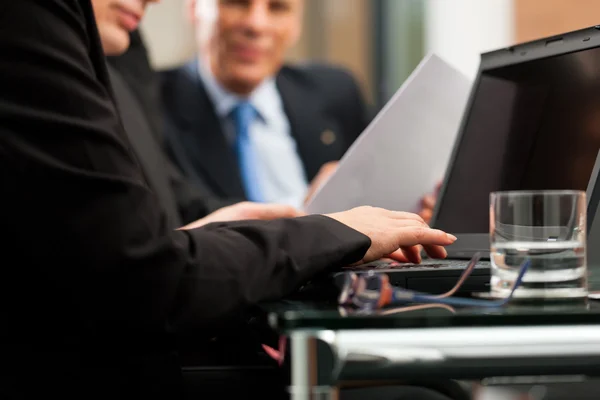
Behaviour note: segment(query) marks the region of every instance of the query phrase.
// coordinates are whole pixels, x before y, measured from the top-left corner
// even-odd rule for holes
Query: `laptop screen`
[[[482,68],[471,96],[470,109],[465,117],[452,164],[447,173],[443,194],[436,209],[435,227],[455,234],[476,233],[487,233],[489,229],[489,193],[498,190],[576,189],[585,191],[600,147],[600,47],[498,67]]]

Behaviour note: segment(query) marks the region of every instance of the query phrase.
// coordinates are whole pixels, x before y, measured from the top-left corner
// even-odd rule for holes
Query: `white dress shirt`
[[[201,61],[199,69],[200,77],[209,97],[213,103],[225,134],[229,143],[233,144],[235,140],[235,130],[233,122],[229,115],[234,107],[241,101],[248,100],[254,107],[259,115],[250,126],[249,133],[250,139],[254,145],[259,165],[258,171],[262,192],[265,202],[287,204],[301,209],[308,185],[301,159],[298,154],[295,141],[291,134],[289,121],[285,113],[282,100],[274,80],[270,78],[261,83],[247,98],[243,98],[226,90],[215,78],[206,63]]]

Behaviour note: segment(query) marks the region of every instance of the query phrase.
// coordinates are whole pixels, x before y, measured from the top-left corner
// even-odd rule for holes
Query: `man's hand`
[[[314,195],[317,191],[329,178],[333,174],[337,168],[339,163],[338,161],[332,161],[328,162],[321,166],[320,170],[312,181],[309,187],[306,195],[304,201],[305,206],[308,202]]]
[[[178,229],[186,230],[195,229],[210,223],[219,222],[224,222],[253,219],[270,220],[280,218],[290,218],[302,216],[304,213],[290,206],[277,204],[267,204],[247,202],[242,202],[219,209],[205,217]]]
[[[444,258],[448,255],[443,247],[454,243],[456,237],[439,230],[431,229],[422,218],[415,214],[404,212],[396,212],[374,207],[359,207],[344,212],[329,214],[328,216],[370,237],[372,244],[361,262],[365,263],[389,256],[396,259],[404,259],[417,263],[421,261],[419,245],[422,245],[426,252],[433,258]]]
[[[419,213],[420,218],[421,216],[425,222],[429,223],[431,220],[441,186],[441,181],[436,186],[435,191],[423,197],[421,201],[421,209]]]

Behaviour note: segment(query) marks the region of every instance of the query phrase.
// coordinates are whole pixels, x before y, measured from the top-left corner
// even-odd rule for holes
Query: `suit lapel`
[[[236,157],[223,132],[222,127],[214,106],[210,100],[199,77],[197,60],[186,67],[184,73],[188,74],[186,81],[193,83],[180,88],[185,92],[180,98],[182,111],[181,115],[186,116],[185,132],[181,135],[181,143],[184,147],[181,151],[185,152],[195,172],[196,177],[205,181],[209,181],[211,186],[219,188],[222,196],[240,198],[245,197]]]
[[[307,82],[301,83],[296,82],[282,70],[277,77],[277,86],[283,102],[285,111],[289,121],[292,135],[297,143],[298,152],[302,160],[307,178],[310,182],[315,176],[323,164],[329,161],[336,160],[339,154],[337,148],[336,137],[338,126],[333,119],[328,118],[324,105]]]

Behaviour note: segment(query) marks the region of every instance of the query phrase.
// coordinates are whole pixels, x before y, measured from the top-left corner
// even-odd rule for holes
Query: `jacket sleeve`
[[[142,333],[168,329],[184,332],[204,327],[258,302],[285,296],[316,273],[360,260],[370,245],[367,237],[325,216],[312,216],[288,220],[243,222],[213,225],[193,231],[171,231],[155,195],[150,191],[130,150],[113,100],[89,0],[19,0],[0,3],[0,173],[3,188],[0,215],[4,232],[11,232],[3,241],[5,257],[18,257],[18,268],[4,268],[3,284],[17,297],[22,312],[27,307],[27,320],[43,319],[57,322],[62,314],[72,324],[94,331]]]

